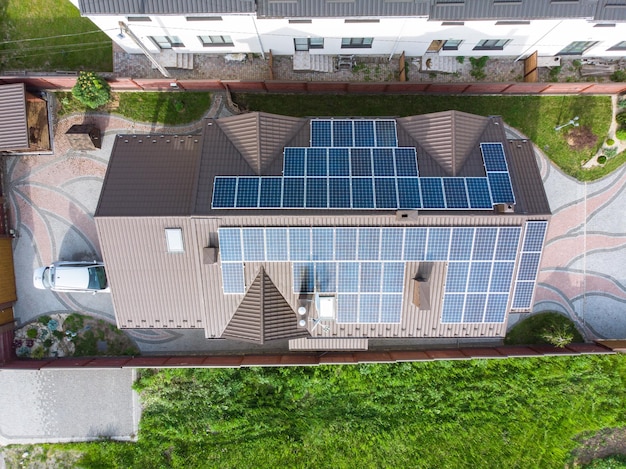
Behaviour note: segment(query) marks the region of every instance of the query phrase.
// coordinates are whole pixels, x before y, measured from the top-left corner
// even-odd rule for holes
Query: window
[[[441,23],[442,26],[464,26],[464,22],[460,21],[446,21]]]
[[[222,21],[222,17],[220,16],[188,16],[190,17],[186,17],[186,21],[190,22],[197,21]]]
[[[151,22],[151,21],[150,17],[144,16],[130,16],[126,19],[130,22]]]
[[[498,21],[494,24],[497,25],[529,25],[531,24],[530,21],[519,21],[515,20],[511,21],[505,20],[507,21]]]
[[[443,45],[443,50],[458,50],[458,48],[463,41],[461,40],[446,40]]]
[[[594,28],[609,27],[616,27],[616,24],[614,23],[598,23],[593,26]]]
[[[373,38],[342,38],[341,48],[372,48]]]
[[[598,42],[590,41],[574,41],[560,51],[557,55],[581,55],[587,50],[596,44]]]
[[[345,18],[344,23],[348,24],[355,23],[378,23],[381,21],[378,19],[346,19]]]
[[[506,45],[512,40],[509,39],[490,39],[486,40],[481,40],[474,48],[474,50],[503,50]]]
[[[234,46],[234,44],[231,37],[226,35],[212,35],[210,36],[200,36],[198,37],[204,47],[223,47]]]
[[[626,50],[626,41],[621,41],[610,48],[607,50],[612,51],[622,51]]]
[[[179,253],[184,252],[184,247],[182,233],[182,228],[166,228],[165,230],[167,246],[168,253]]]
[[[176,36],[152,36],[150,37],[157,46],[161,49],[170,49],[173,47],[184,47],[184,45],[180,39]]]
[[[294,46],[296,51],[307,51],[310,49],[322,49],[324,46],[324,38],[294,38]]]
[[[309,19],[291,19],[287,21],[291,24],[311,24],[313,20]]]

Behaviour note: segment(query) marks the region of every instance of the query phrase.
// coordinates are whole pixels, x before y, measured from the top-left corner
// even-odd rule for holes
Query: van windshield
[[[89,267],[89,283],[88,288],[95,290],[105,289],[107,286],[107,280],[105,270],[101,265],[96,267]]]

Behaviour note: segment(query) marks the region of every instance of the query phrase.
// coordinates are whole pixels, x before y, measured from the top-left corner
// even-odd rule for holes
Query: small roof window
[[[173,253],[179,253],[184,252],[184,246],[181,228],[166,228],[165,230],[168,252]]]

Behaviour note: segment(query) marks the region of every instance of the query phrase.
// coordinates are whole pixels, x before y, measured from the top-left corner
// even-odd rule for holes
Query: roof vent
[[[495,204],[495,211],[499,213],[514,213],[515,209],[515,205],[513,204],[507,204],[501,203],[503,204]]]

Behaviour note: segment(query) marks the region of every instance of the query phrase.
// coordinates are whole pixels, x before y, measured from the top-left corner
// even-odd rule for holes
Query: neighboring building
[[[119,328],[204,328],[207,339],[226,338],[260,343],[289,338],[289,349],[366,349],[371,338],[504,338],[510,311],[530,311],[550,211],[531,142],[506,138],[502,119],[450,111],[413,117],[358,119],[310,119],[255,113],[207,121],[201,136],[119,135],[114,146],[95,217]]]
[[[15,83],[17,84],[0,85],[0,152],[5,151],[27,149],[29,146],[25,88],[23,83]]]
[[[389,57],[403,52],[410,57],[421,57],[428,53],[446,56],[510,56],[524,58],[537,51],[540,57],[565,55],[622,58],[626,49],[626,0],[387,0],[347,1],[325,0],[211,0],[203,2],[183,0],[173,2],[116,0],[71,0],[79,9],[82,15],[89,18],[128,53],[148,52],[169,67],[187,68],[173,57],[177,54],[221,54],[244,53],[286,55],[307,52],[313,55],[380,55]]]

